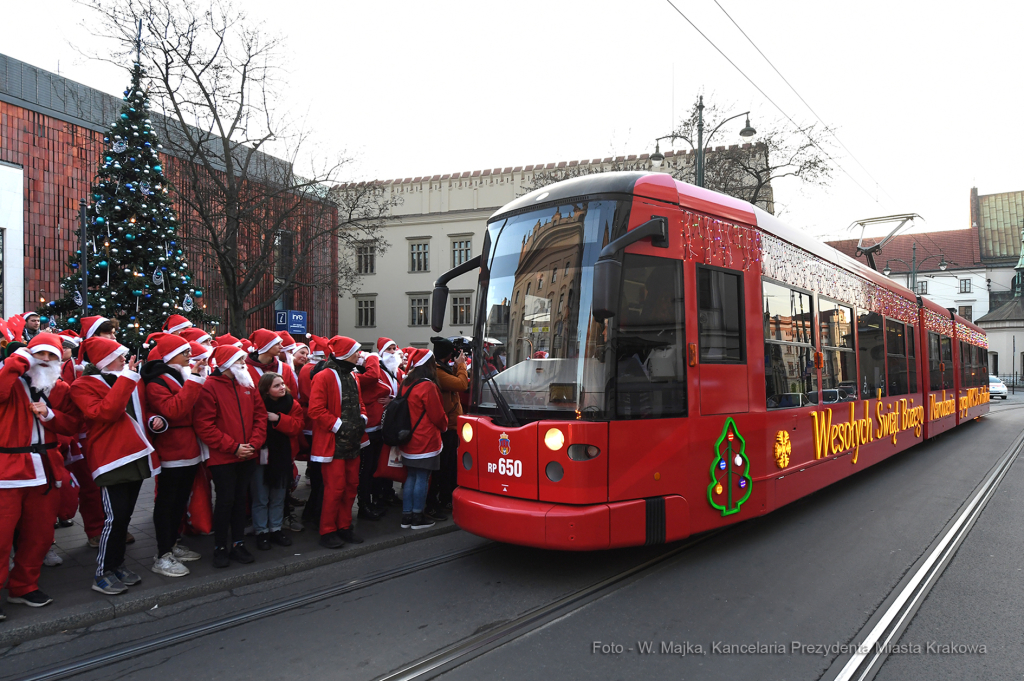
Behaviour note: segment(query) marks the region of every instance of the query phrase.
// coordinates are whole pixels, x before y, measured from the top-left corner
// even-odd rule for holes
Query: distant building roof
[[[978,230],[974,227],[964,230],[953,230],[899,235],[890,240],[874,257],[879,270],[884,268],[887,260],[892,271],[898,273],[909,272],[913,254],[913,244],[917,244],[918,272],[938,271],[940,259],[943,255],[952,269],[973,268],[981,264]],[[856,257],[857,239],[829,241],[829,245],[861,262],[867,262],[866,256]],[[906,265],[896,259],[906,260]],[[868,240],[869,244],[878,240]]]
[[[975,323],[983,326],[985,323],[1008,322],[1024,322],[1024,298],[1017,296],[996,309],[977,319]]]
[[[977,195],[977,189],[973,188],[971,194],[972,221],[977,223],[979,228],[981,255],[984,260],[1017,260],[1020,254],[1021,242],[1021,231],[1024,226],[1024,191],[1009,192],[987,195]]]

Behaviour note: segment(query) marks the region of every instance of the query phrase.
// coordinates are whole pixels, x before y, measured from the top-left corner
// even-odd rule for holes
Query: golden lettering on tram
[[[963,419],[968,417],[969,408],[970,409],[990,401],[990,396],[988,390],[983,388],[972,388],[968,390],[967,395],[959,397],[959,405],[960,417]]]
[[[935,394],[929,394],[929,408],[930,420],[934,421],[954,414],[957,409],[956,401],[951,393],[947,399],[945,390],[943,390],[941,400],[937,400]]]
[[[833,409],[811,412],[814,425],[815,458],[820,459],[830,455],[853,450],[852,465],[858,462],[860,445],[871,443],[876,439],[890,438],[893,444],[897,444],[897,437],[900,432],[912,430],[915,437],[920,437],[924,420],[924,409],[922,405],[915,406],[913,399],[902,398],[885,406],[881,400],[876,403],[873,421],[868,401],[863,402],[863,417],[857,419],[855,403],[849,403],[849,415],[846,421],[839,423],[833,423]]]

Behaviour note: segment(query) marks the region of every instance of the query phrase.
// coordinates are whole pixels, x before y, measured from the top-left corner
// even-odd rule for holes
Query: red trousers
[[[322,464],[323,486],[323,504],[320,522],[320,535],[326,534],[351,527],[353,506],[357,495],[360,458],[346,460],[335,458],[329,463]]]
[[[85,533],[88,538],[97,537],[101,534],[105,518],[102,504],[101,491],[94,481],[88,465],[85,459],[81,459],[67,466],[68,471],[74,475],[79,485],[79,511],[82,517]]]
[[[19,535],[16,550],[14,568],[10,573],[9,592],[11,596],[19,597],[38,589],[38,582],[43,560],[53,541],[55,523],[60,502],[60,491],[55,487],[46,495],[46,485],[0,489],[0,587],[8,577],[10,553],[16,528]]]

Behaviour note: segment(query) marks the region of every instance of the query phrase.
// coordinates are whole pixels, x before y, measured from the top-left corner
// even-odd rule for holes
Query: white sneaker
[[[43,565],[50,567],[60,566],[63,562],[63,560],[57,553],[54,546],[52,544],[43,560]]]
[[[301,532],[305,529],[303,523],[293,514],[289,514],[285,516],[285,521],[284,526],[294,532]]]
[[[255,535],[255,530],[253,525],[249,523],[244,529],[244,530],[243,534],[246,536],[250,536]]]
[[[200,554],[180,544],[175,544],[172,550],[173,558],[179,562],[185,562],[196,561],[202,558]]]
[[[151,569],[154,573],[169,577],[182,577],[190,574],[188,568],[176,560],[170,551],[156,559]]]

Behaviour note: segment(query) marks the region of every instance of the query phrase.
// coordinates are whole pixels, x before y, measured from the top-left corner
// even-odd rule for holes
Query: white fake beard
[[[204,378],[208,376],[210,372],[210,368],[209,365],[203,365],[198,367],[198,375]]]
[[[48,396],[56,382],[60,378],[61,368],[59,363],[37,362],[28,370],[27,374],[32,386],[44,394]]]
[[[192,371],[190,366],[186,365],[182,366],[176,365],[168,365],[171,369],[177,371],[180,375],[183,380],[187,379],[191,375]]]
[[[394,375],[398,369],[401,363],[401,358],[398,354],[392,353],[385,353],[381,358],[381,362],[390,373]]]
[[[236,382],[245,387],[251,388],[255,387],[253,381],[245,365],[235,362],[228,367],[228,370],[231,374]]]

